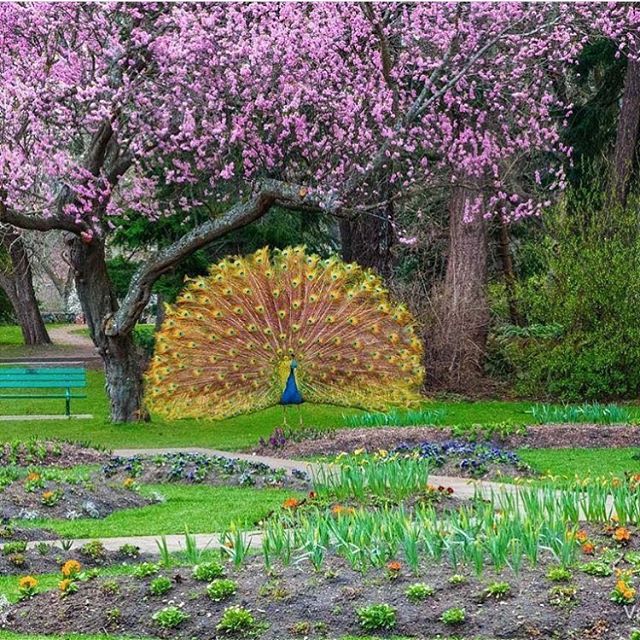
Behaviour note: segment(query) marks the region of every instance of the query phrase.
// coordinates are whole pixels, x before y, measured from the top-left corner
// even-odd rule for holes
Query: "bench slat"
[[[46,367],[32,368],[26,367],[14,368],[0,367],[0,375],[29,375],[52,374],[60,375],[75,374],[85,374],[85,369],[77,367]]]
[[[71,381],[59,380],[55,381],[51,380],[35,380],[22,382],[10,381],[4,381],[0,380],[0,389],[29,389],[52,388],[83,388],[87,386],[84,381]]]
[[[48,398],[63,399],[69,397],[70,399],[87,398],[87,394],[77,394],[73,393],[68,396],[65,394],[43,394],[39,395],[12,394],[4,394],[0,393],[0,400],[5,399],[44,399]]]

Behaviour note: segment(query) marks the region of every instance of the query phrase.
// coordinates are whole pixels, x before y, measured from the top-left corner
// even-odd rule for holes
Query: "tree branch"
[[[158,251],[142,264],[133,276],[128,292],[118,311],[105,321],[105,335],[114,336],[126,333],[132,330],[149,301],[153,285],[159,277],[170,270],[180,261],[219,238],[234,230],[241,228],[257,220],[268,212],[276,203],[288,208],[297,207],[317,211],[327,210],[331,205],[299,185],[294,185],[273,180],[263,180],[249,200],[233,205],[224,215],[207,221],[192,230],[169,246]]]

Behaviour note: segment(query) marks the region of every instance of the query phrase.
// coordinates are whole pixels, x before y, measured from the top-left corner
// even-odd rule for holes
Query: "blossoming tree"
[[[373,5],[366,10],[356,4],[101,4],[0,5],[0,221],[22,229],[66,231],[77,288],[93,339],[103,357],[113,420],[129,421],[143,418],[141,373],[131,334],[156,280],[181,260],[218,237],[258,219],[275,205],[348,217],[378,206],[388,192],[373,178],[382,174],[395,195],[444,183],[462,190],[460,217],[466,222],[496,213],[512,219],[539,213],[553,191],[563,186],[562,170],[552,159],[567,153],[558,136],[558,114],[565,109],[552,84],[582,45],[581,14],[572,5],[470,4]],[[148,257],[135,274],[125,299],[118,301],[106,270],[105,251],[115,221],[123,224],[132,210],[153,220],[168,215],[190,216],[193,211],[211,211],[211,217],[162,250],[148,247]],[[550,159],[524,181],[514,168],[534,153]]]

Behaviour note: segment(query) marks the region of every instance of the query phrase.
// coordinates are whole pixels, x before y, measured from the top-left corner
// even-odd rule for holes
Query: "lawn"
[[[161,494],[167,501],[140,508],[119,510],[102,519],[83,518],[74,520],[43,519],[21,522],[23,526],[42,527],[56,531],[62,538],[95,538],[152,535],[182,534],[187,530],[191,533],[208,533],[225,531],[233,522],[247,528],[254,528],[258,522],[280,507],[285,498],[297,495],[290,490],[270,489],[257,490],[243,487],[216,487],[201,485],[162,484],[158,485],[146,485],[140,490],[149,497],[154,492]]]

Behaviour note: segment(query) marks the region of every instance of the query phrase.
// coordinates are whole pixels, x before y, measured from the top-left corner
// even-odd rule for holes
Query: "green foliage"
[[[630,635],[629,640],[640,640],[640,630],[636,629],[633,629],[635,630],[632,630]]]
[[[396,610],[390,605],[383,603],[366,606],[358,609],[357,614],[360,625],[365,631],[390,630],[396,626]]]
[[[228,598],[235,594],[237,590],[237,585],[235,581],[228,579],[219,578],[212,581],[207,588],[207,594],[213,601],[218,602]]]
[[[172,589],[173,583],[168,577],[160,576],[151,581],[149,588],[149,591],[152,595],[157,596],[163,595]]]
[[[434,588],[424,583],[415,583],[406,588],[405,594],[411,602],[419,602],[426,599],[434,594]]]
[[[143,562],[138,565],[134,570],[133,575],[138,578],[143,578],[158,574],[159,568],[157,564],[149,562]]]
[[[256,626],[256,621],[253,615],[248,609],[238,606],[233,606],[225,609],[219,623],[216,628],[220,631],[230,634],[236,634],[250,631]]]
[[[174,606],[168,606],[154,613],[151,619],[164,629],[171,629],[176,627],[189,618],[190,616],[178,607]]]
[[[511,591],[511,587],[509,583],[504,581],[497,581],[490,584],[485,588],[483,593],[484,597],[489,598],[493,598],[497,600],[502,599],[509,595]]]
[[[581,405],[567,405],[559,407],[547,404],[537,404],[532,407],[530,412],[534,420],[540,424],[565,423],[581,423],[612,424],[629,423],[632,419],[632,413],[627,409],[615,404],[604,405],[596,403],[585,403]]]
[[[549,580],[555,582],[569,582],[572,578],[572,574],[570,570],[565,567],[559,566],[557,567],[551,567],[548,571],[546,575]]]
[[[224,568],[218,561],[211,561],[209,562],[205,562],[194,566],[192,573],[194,579],[201,581],[210,582],[217,578],[224,576]]]
[[[604,562],[600,561],[592,561],[587,563],[583,563],[580,568],[583,572],[589,575],[597,577],[607,577],[613,575],[613,570],[610,565]]]
[[[597,182],[592,188],[567,191],[563,204],[545,215],[546,237],[538,246],[544,258],[544,270],[523,284],[529,305],[527,321],[554,327],[552,331],[506,336],[504,329],[495,336],[497,355],[492,358],[511,377],[516,379],[516,390],[527,395],[554,397],[567,402],[637,397],[640,387],[640,325],[637,321],[637,312],[640,302],[640,232],[633,204],[626,211],[605,202],[606,185],[599,189]]]
[[[447,412],[442,409],[421,409],[403,411],[393,410],[386,413],[374,412],[352,415],[342,415],[343,419],[346,426],[351,428],[364,427],[399,426],[412,426],[435,425],[442,424]]]
[[[450,625],[457,625],[463,623],[465,620],[465,612],[464,608],[457,607],[453,607],[443,612],[440,619],[443,623]]]

